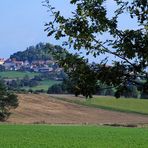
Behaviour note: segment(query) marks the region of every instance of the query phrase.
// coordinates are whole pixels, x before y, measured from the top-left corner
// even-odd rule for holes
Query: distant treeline
[[[47,93],[52,94],[75,94],[76,89],[74,87],[68,80],[64,80],[63,83],[59,84],[56,84],[50,87],[49,88],[47,92]],[[95,89],[95,93],[92,95],[97,94],[95,95],[110,96],[114,96],[116,91],[115,88],[99,83],[97,87]],[[123,96],[126,98],[146,98],[142,95],[144,95],[142,92],[138,91],[137,87],[133,85],[129,85],[127,90],[122,93],[122,97]]]

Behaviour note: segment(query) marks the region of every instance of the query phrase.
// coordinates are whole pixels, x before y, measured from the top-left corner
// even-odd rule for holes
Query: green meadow
[[[24,89],[29,90],[27,89],[32,89],[33,91],[38,90],[43,90],[47,91],[49,87],[53,86],[52,85],[61,83],[61,81],[49,80],[42,80],[44,81],[40,81],[39,83],[40,84],[34,87],[24,87]]]
[[[4,72],[0,72],[0,77],[7,79],[14,79],[18,78],[21,79],[25,77],[26,75],[30,78],[32,78],[36,75],[40,75],[38,73],[30,72],[26,72],[12,71],[6,71]]]
[[[148,100],[146,99],[142,99],[126,98],[122,98],[116,99],[115,97],[107,96],[94,96],[94,98],[90,99],[85,99],[81,97],[82,98],[77,97],[76,99],[68,97],[60,96],[55,96],[55,98],[69,102],[70,102],[74,103],[91,107],[104,109],[109,110],[124,112],[131,113],[136,113],[141,114],[148,115]]]
[[[4,78],[5,79],[18,79],[16,78],[22,79],[26,76],[28,76],[30,79],[37,75],[39,75],[39,73],[32,72],[28,72],[12,71],[6,71],[4,72],[0,72],[0,77]],[[24,87],[22,88],[28,90],[31,89],[34,91],[37,90],[43,90],[47,91],[49,87],[53,86],[52,85],[61,83],[61,81],[49,80],[49,79],[47,80],[39,81],[39,84],[37,86],[33,87]]]
[[[127,98],[123,98],[117,99],[113,97],[94,97],[94,98],[90,100],[84,101],[84,103],[91,106],[91,105],[95,107],[99,107],[101,108],[113,110],[126,112],[130,112],[144,114],[148,115],[148,100],[144,99],[139,99]]]
[[[0,147],[3,148],[147,148],[148,146],[148,128],[123,128],[111,127],[89,126],[59,126],[39,125],[0,125]]]

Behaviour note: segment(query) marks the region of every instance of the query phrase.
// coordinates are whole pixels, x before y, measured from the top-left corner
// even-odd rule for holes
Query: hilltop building
[[[5,61],[4,58],[0,58],[0,65],[3,65]]]
[[[6,61],[5,60],[3,64],[6,70],[19,70],[23,65],[23,61],[18,61],[14,60],[8,59]]]
[[[6,70],[14,70],[15,65],[16,67],[15,63],[12,62],[11,59],[7,59],[3,64]]]

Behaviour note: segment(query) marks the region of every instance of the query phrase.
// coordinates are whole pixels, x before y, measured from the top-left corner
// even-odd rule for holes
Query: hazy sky
[[[27,46],[35,45],[40,42],[49,42],[53,44],[61,44],[52,38],[47,38],[46,35],[48,33],[44,32],[44,28],[45,29],[44,25],[50,18],[45,7],[42,6],[42,1],[44,0],[2,0],[0,4],[0,58],[2,57],[7,58],[11,54],[17,51],[21,50],[25,50]],[[61,10],[64,14],[69,15],[69,13],[72,8],[73,7],[69,7],[68,2],[70,0],[50,0],[56,8]],[[125,27],[129,24],[132,28],[136,26],[135,20],[130,22],[128,17],[122,16],[120,23],[121,27]],[[108,8],[111,12],[114,8],[114,4],[112,0],[108,0]]]

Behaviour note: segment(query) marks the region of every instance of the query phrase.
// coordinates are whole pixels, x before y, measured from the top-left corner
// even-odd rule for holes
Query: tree
[[[44,61],[50,60],[52,59],[52,55],[49,54],[48,51],[49,48],[53,49],[56,48],[52,45],[50,44],[46,44],[40,43],[35,46],[31,46],[29,47],[24,51],[20,51],[15,53],[10,56],[11,59],[16,59],[18,61],[25,61],[23,62],[28,61],[30,63],[34,62],[32,61],[46,60]]]
[[[5,71],[5,67],[2,65],[0,65],[0,72],[1,72]]]
[[[113,0],[117,6],[117,8],[111,18],[108,17],[107,12],[105,5],[106,0],[70,0],[70,4],[75,6],[75,11],[73,11],[71,17],[67,18],[61,15],[60,11],[56,11],[54,7],[51,6],[48,0],[46,0],[46,5],[54,19],[45,25],[46,27],[45,31],[47,31],[49,36],[53,35],[57,40],[64,39],[63,45],[70,47],[76,50],[80,50],[85,49],[88,54],[92,54],[94,57],[99,58],[99,56],[109,54],[119,58],[113,60],[112,66],[107,66],[107,58],[102,62],[98,64],[98,79],[104,83],[111,86],[115,86],[117,91],[114,95],[119,98],[125,88],[126,89],[128,84],[136,85],[141,85],[143,88],[143,92],[147,92],[148,88],[148,75],[147,71],[148,63],[148,45],[147,47],[148,39],[148,26],[147,11],[148,7],[147,4],[147,0],[141,0],[143,1],[135,0],[128,1],[124,0]],[[128,13],[132,19],[136,19],[139,26],[137,29],[130,29],[128,28],[123,30],[118,27],[119,22],[117,18],[124,13]],[[106,32],[109,37],[103,41],[100,36],[105,34]],[[145,81],[139,84],[139,79],[142,81],[143,78]]]
[[[124,96],[127,98],[131,98],[130,97],[134,98],[138,98],[139,93],[136,86],[130,85],[126,88],[128,89],[124,92]]]
[[[10,114],[10,109],[12,108],[16,108],[18,105],[18,100],[16,95],[7,91],[6,87],[3,82],[4,81],[0,80],[0,121],[3,121],[7,119]]]
[[[48,89],[47,93],[50,94],[62,94],[63,92],[61,84],[55,84],[50,87]]]
[[[96,72],[94,70],[92,65],[88,63],[89,62],[83,59],[83,58],[76,54],[75,55],[68,53],[66,53],[64,57],[63,55],[60,59],[63,59],[59,61],[59,65],[63,67],[68,77],[67,84],[68,86],[69,84],[69,88],[66,89],[70,90],[70,92],[75,94],[75,96],[77,96],[81,94],[87,98],[92,98],[92,96],[96,91],[97,85],[97,81]]]

